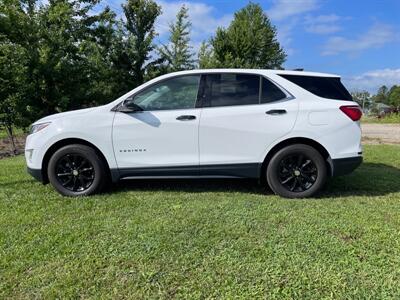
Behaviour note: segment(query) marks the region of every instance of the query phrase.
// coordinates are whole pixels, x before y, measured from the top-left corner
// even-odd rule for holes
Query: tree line
[[[164,44],[155,44],[157,34],[155,26],[157,19],[162,13],[161,7],[154,0],[127,0],[122,5],[123,16],[121,17],[109,7],[99,10],[99,0],[50,0],[46,3],[35,0],[0,0],[0,125],[5,126],[10,135],[14,126],[26,128],[29,124],[43,116],[72,109],[104,104],[114,99],[150,79],[169,72],[197,68],[235,67],[240,68],[280,68],[287,57],[276,39],[276,30],[259,4],[250,3],[242,9],[236,12],[230,25],[226,28],[218,28],[210,40],[203,42],[197,56],[193,50],[190,38],[191,25],[188,8],[183,5],[177,14],[175,20],[170,24],[168,41]]]
[[[376,94],[371,94],[366,91],[358,91],[352,92],[352,97],[363,109],[366,112],[373,115],[379,115],[383,113],[393,112],[398,114],[400,111],[400,85],[394,85],[389,88],[385,85],[382,85],[378,90]]]

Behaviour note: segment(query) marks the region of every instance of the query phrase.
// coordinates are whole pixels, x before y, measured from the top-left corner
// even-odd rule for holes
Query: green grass
[[[362,120],[362,123],[369,123],[388,124],[400,124],[400,113],[393,113],[381,118],[373,117],[371,117],[363,116]]]
[[[265,191],[251,180],[203,180],[131,181],[120,185],[102,195],[77,199],[60,197],[52,188],[33,181],[25,172],[23,157],[0,160],[0,298],[132,298],[136,299],[155,298],[238,298],[297,299],[301,298],[326,299],[398,299],[400,295],[400,146],[379,145],[365,147],[365,163],[351,175],[332,180],[322,195],[313,199],[295,200],[281,199]]]

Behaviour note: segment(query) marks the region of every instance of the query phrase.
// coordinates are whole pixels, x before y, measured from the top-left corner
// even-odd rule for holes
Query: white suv
[[[50,182],[61,194],[70,196],[89,195],[100,191],[108,180],[116,181],[127,178],[182,177],[217,177],[256,178],[268,185],[276,194],[290,198],[309,197],[321,189],[328,177],[350,173],[362,162],[361,133],[359,122],[361,111],[341,82],[339,76],[327,74],[296,71],[236,69],[216,69],[186,71],[168,74],[149,81],[107,105],[52,115],[39,120],[32,125],[31,134],[27,137],[25,153],[29,173],[44,183]]]

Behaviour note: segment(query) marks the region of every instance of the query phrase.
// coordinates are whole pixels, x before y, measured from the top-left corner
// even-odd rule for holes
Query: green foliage
[[[199,67],[199,68],[203,69],[207,69],[212,68],[218,65],[218,63],[216,60],[215,56],[213,55],[213,51],[211,45],[203,41],[200,47],[198,55]]]
[[[26,126],[41,116],[56,112],[98,104],[112,99],[113,89],[106,79],[109,74],[107,56],[103,57],[100,53],[105,46],[103,42],[108,30],[112,29],[114,14],[107,9],[95,16],[91,11],[96,1],[69,1],[65,0],[51,1],[45,6],[33,1],[26,2],[14,0],[7,0],[6,5],[0,7],[1,18],[3,24],[1,33],[14,45],[18,45],[27,55],[22,68],[25,72],[25,92],[19,96],[24,99],[18,107],[24,118],[22,126]]]
[[[125,182],[107,193],[85,198],[63,198],[50,187],[34,181],[24,171],[24,157],[0,160],[0,299],[73,299],[77,298],[106,299],[349,299],[398,299],[400,295],[399,277],[400,251],[400,186],[400,146],[378,145],[368,146],[364,148],[365,162],[351,175],[335,178],[327,184],[325,192],[316,199],[282,199],[265,191],[250,180],[152,180]]]
[[[0,120],[0,124],[9,128],[13,125],[17,123],[20,111],[18,108],[24,103],[25,90],[25,86],[27,83],[27,68],[26,66],[27,54],[25,49],[19,45],[11,42],[7,38],[0,36],[1,43],[0,44]]]
[[[156,48],[152,41],[156,35],[154,24],[156,19],[161,13],[161,8],[153,0],[128,0],[123,6],[124,13],[127,20],[121,33],[123,49],[119,54],[121,59],[126,61],[126,77],[127,83],[131,88],[139,85],[143,83],[148,72],[155,65],[159,64],[161,60],[151,60],[150,53]]]
[[[123,7],[127,21],[115,21],[115,14],[107,7],[95,15],[93,8],[99,2],[94,0],[79,0],[73,1],[65,0],[49,1],[47,5],[31,0],[1,0],[0,5],[0,122],[12,134],[13,124],[24,127],[43,116],[58,112],[106,103],[142,83],[148,78],[157,75],[156,69],[157,61],[151,61],[149,54],[154,49],[153,40],[155,36],[154,25],[155,20],[160,13],[160,7],[152,0],[128,0]]]
[[[394,85],[390,90],[387,99],[388,104],[393,106],[400,110],[400,86]]]
[[[377,103],[382,103],[387,104],[388,94],[389,90],[387,86],[384,85],[379,88],[377,93],[374,97],[374,101]]]
[[[215,35],[210,41],[211,50],[204,45],[200,52],[199,59],[200,67],[233,68],[255,68],[268,69],[281,68],[284,61],[285,61],[286,55],[276,39],[276,30],[259,4],[249,3],[247,6],[235,13],[233,20],[227,29],[222,28],[218,28]]]
[[[18,153],[16,147],[14,140],[14,125],[21,125],[25,117],[23,114],[23,110],[26,92],[27,78],[27,66],[26,68],[27,55],[26,50],[18,44],[13,43],[3,36],[0,36],[0,128],[4,127],[10,140],[14,153]]]
[[[190,30],[191,24],[188,18],[188,9],[183,5],[177,15],[175,23],[170,24],[170,32],[169,43],[158,48],[159,53],[161,57],[167,62],[166,70],[169,72],[185,70],[194,68],[193,52],[191,52],[190,39]]]
[[[107,7],[95,15],[92,10],[97,1],[89,0],[70,1],[66,0],[51,1],[45,5],[32,0],[27,2],[20,0],[5,0],[0,3],[0,50],[2,55],[0,68],[7,71],[0,75],[1,82],[2,118],[5,118],[3,107],[7,107],[7,119],[21,126],[27,126],[42,116],[58,112],[106,103],[112,100],[117,96],[130,90],[143,82],[148,69],[154,68],[155,61],[150,61],[149,53],[154,50],[153,39],[155,35],[154,26],[155,19],[160,13],[160,7],[150,0],[130,0],[123,6],[127,22],[115,20],[115,14]],[[12,61],[15,66],[7,70]],[[17,75],[16,70],[21,70]],[[12,77],[18,76],[18,80]],[[18,115],[24,117],[19,119]]]
[[[372,112],[377,115],[382,114],[382,111],[380,111],[379,106],[383,106],[384,105],[390,107],[395,110],[400,111],[400,85],[394,85],[389,89],[386,85],[382,86],[378,89],[377,94],[371,97],[371,112]],[[393,117],[389,118],[393,120]]]

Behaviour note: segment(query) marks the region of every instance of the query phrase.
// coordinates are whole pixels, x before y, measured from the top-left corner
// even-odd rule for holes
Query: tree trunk
[[[6,125],[6,128],[9,139],[11,143],[12,149],[12,151],[13,155],[17,155],[18,153],[18,151],[16,147],[14,134],[13,131],[12,126]]]

